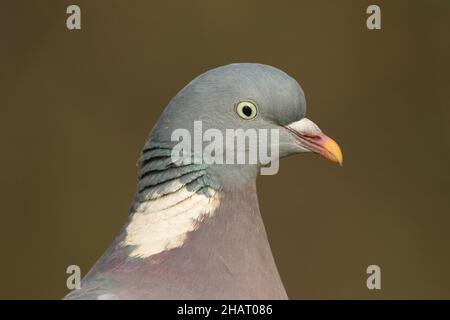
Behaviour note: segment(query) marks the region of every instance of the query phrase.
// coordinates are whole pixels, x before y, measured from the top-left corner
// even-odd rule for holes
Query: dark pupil
[[[243,107],[242,111],[245,116],[250,117],[252,114],[252,109],[248,106],[247,105]]]

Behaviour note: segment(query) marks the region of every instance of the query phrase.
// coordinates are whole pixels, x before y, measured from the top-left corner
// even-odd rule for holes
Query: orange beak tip
[[[326,153],[325,157],[330,160],[334,162],[338,162],[341,167],[343,164],[343,155],[341,150],[338,144],[332,139],[328,137],[327,137],[323,144],[323,147]]]

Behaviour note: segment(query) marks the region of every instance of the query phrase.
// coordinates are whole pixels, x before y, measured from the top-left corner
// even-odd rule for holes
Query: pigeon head
[[[235,182],[251,179],[266,168],[266,174],[277,173],[279,158],[303,152],[312,152],[317,153],[332,161],[342,164],[342,153],[337,144],[323,133],[316,124],[305,117],[306,111],[305,95],[297,81],[281,70],[267,65],[247,63],[225,65],[211,70],[195,78],[175,96],[166,108],[152,131],[146,147],[150,148],[155,145],[166,145],[172,148],[181,141],[185,144],[176,151],[182,151],[192,160],[193,155],[198,163],[207,163],[212,171],[223,180]]]
[[[305,117],[306,109],[305,96],[299,84],[283,71],[262,64],[232,64],[211,70],[194,79],[171,100],[147,139],[139,161],[140,170],[137,190],[127,223],[111,246],[84,280],[81,290],[74,290],[68,298],[93,298],[115,297],[119,298],[194,299],[283,299],[287,297],[276,267],[258,207],[255,179],[258,173],[275,174],[279,158],[304,152],[315,152],[335,162],[342,163],[342,154],[337,144],[322,132],[319,127]]]

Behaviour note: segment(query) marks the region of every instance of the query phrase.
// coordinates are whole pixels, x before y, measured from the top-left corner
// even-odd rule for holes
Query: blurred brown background
[[[229,1],[25,1],[7,0],[0,3],[0,156],[0,229],[0,298],[61,298],[66,292],[66,266],[77,263],[85,273],[108,246],[124,222],[135,190],[136,161],[147,134],[172,96],[195,76],[213,67],[234,62],[261,62],[281,68],[297,79],[305,90],[308,102],[308,115],[342,146],[345,159],[342,169],[311,154],[282,160],[279,175],[261,177],[258,182],[261,206],[273,251],[290,298],[450,298],[450,77],[450,1],[427,1]],[[366,7],[371,4],[380,4],[382,12],[382,31],[369,31],[366,27]],[[66,27],[66,6],[79,4],[82,11],[82,31],[69,31]],[[371,264],[380,265],[382,273],[382,290],[369,291],[366,287],[366,267]]]

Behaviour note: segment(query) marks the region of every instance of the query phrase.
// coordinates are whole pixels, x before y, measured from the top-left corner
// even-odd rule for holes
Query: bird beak
[[[303,118],[284,127],[295,136],[297,142],[302,148],[315,153],[320,154],[325,158],[334,162],[338,162],[341,166],[343,162],[343,155],[341,149],[335,141],[323,133],[316,124],[307,118]]]

